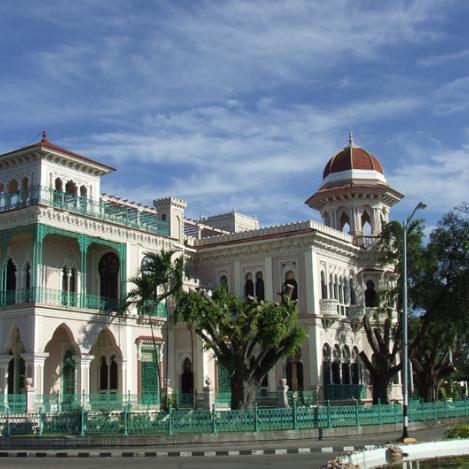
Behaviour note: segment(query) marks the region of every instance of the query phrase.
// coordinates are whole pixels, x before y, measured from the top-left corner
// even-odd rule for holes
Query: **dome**
[[[323,179],[333,173],[339,173],[344,171],[359,170],[376,171],[384,175],[383,169],[381,164],[376,157],[362,148],[361,148],[351,143],[346,147],[333,156],[326,165],[323,172]]]

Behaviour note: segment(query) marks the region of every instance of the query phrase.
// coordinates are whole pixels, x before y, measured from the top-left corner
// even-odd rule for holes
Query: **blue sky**
[[[378,156],[390,184],[407,196],[392,212],[392,218],[402,219],[421,198],[429,204],[424,217],[432,227],[442,214],[469,197],[469,2],[462,0],[370,1],[353,0],[164,1],[124,0],[40,1],[4,0],[0,3],[0,153],[38,140],[37,134],[45,127],[50,141],[117,167],[117,172],[103,179],[103,191],[145,203],[169,194],[189,200],[188,215],[194,217],[236,210],[258,216],[263,225],[319,217],[303,203],[320,186],[322,170],[329,158],[347,143],[347,114],[351,113],[356,143]]]

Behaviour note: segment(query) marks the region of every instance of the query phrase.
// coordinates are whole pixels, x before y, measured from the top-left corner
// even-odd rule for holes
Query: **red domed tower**
[[[382,165],[374,155],[354,144],[351,131],[349,137],[349,144],[330,159],[324,168],[322,184],[318,191],[307,200],[306,204],[312,208],[319,210],[326,225],[341,231],[345,230],[354,236],[371,235],[376,236],[381,232],[383,223],[389,221],[389,209],[402,199],[403,195],[390,187],[385,177]]]

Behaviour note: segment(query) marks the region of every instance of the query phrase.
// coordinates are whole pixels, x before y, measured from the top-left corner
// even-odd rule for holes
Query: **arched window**
[[[259,270],[256,274],[256,285],[255,283],[256,296],[259,301],[261,301],[265,300],[265,293],[264,286],[263,273]]]
[[[30,262],[28,262],[25,267],[25,287],[26,289],[30,289],[31,287],[31,267],[29,263]]]
[[[71,180],[69,180],[66,184],[65,188],[65,192],[70,195],[76,196],[77,194],[77,185]]]
[[[108,369],[107,358],[103,355],[100,360],[99,377],[99,387],[100,391],[107,391],[108,389]]]
[[[295,358],[288,358],[286,366],[287,383],[290,391],[296,391],[303,390],[304,385],[303,378],[303,365],[300,359],[300,355],[299,352]]]
[[[351,384],[351,367],[350,360],[351,356],[349,347],[346,344],[343,348],[342,353],[342,384]]]
[[[112,391],[117,391],[118,387],[118,365],[115,356],[111,356],[110,362],[109,373],[109,390]]]
[[[16,290],[16,274],[17,270],[16,266],[14,262],[10,257],[7,264],[7,271],[6,290],[8,291],[12,291]]]
[[[27,262],[24,271],[24,283],[26,291],[25,294],[26,303],[28,303],[32,300],[31,291],[30,292],[31,286],[31,268],[29,262]]]
[[[361,219],[362,229],[362,233],[365,235],[371,235],[372,232],[371,221],[368,211],[365,210],[362,214]]]
[[[166,221],[166,215],[164,214],[161,215],[161,220],[164,221]]]
[[[8,394],[15,394],[15,361],[13,357],[9,362],[8,365]],[[12,353],[10,350],[10,354],[12,355]]]
[[[62,389],[64,395],[71,395],[75,394],[75,361],[73,356],[73,352],[69,350],[65,353],[63,361],[62,372]]]
[[[322,358],[323,362],[323,381],[325,386],[331,384],[331,349],[330,347],[327,343],[323,345],[323,352],[322,350],[323,356]]]
[[[343,304],[344,300],[343,295],[343,284],[342,277],[339,277],[338,288],[339,303]]]
[[[11,194],[18,192],[19,188],[19,185],[17,180],[15,179],[11,179],[8,183],[8,192]]]
[[[252,273],[247,273],[245,277],[244,294],[246,299],[249,296],[253,297],[254,295],[254,285],[252,277]]]
[[[353,384],[360,384],[361,380],[360,371],[360,362],[359,351],[357,347],[355,346],[352,351],[351,375],[352,383]]]
[[[350,223],[348,215],[344,212],[342,212],[339,220],[340,226],[339,225],[340,231],[347,233],[351,232],[350,231]]]
[[[17,269],[15,264],[11,258],[8,260],[7,267],[6,290],[7,290],[6,299],[7,304],[10,305],[15,304],[16,300],[16,296],[17,280],[16,275]]]
[[[293,302],[294,301],[298,300],[298,285],[296,280],[294,271],[291,270],[285,273],[284,290],[286,289],[287,285],[289,285],[293,287],[290,298]]]
[[[63,192],[63,182],[61,178],[56,178],[55,181],[55,191],[59,192]]]
[[[332,384],[341,384],[341,351],[339,345],[335,344],[333,351],[332,373]]]
[[[73,293],[76,293],[77,289],[77,284],[76,286],[77,280],[76,270],[73,266],[71,270],[70,280],[69,291]]]
[[[181,392],[184,394],[193,394],[193,380],[194,382],[192,367],[192,362],[190,358],[186,356],[183,363],[183,368],[181,378]]]
[[[228,291],[228,279],[226,275],[222,275],[220,278],[219,283],[219,285],[227,291]]]
[[[375,290],[375,285],[373,281],[371,280],[367,280],[366,282],[365,299],[365,306],[368,307],[377,307],[378,305],[378,296],[376,291]]]
[[[334,277],[334,287],[333,285],[334,291],[334,299],[338,300],[338,279],[336,274]]]
[[[333,291],[333,278],[332,274],[330,274],[329,279],[329,298],[334,298]]]
[[[321,273],[321,295],[322,299],[326,299],[327,297],[327,287],[325,278],[325,274],[322,270]]]
[[[118,300],[119,271],[119,258],[114,252],[108,252],[101,257],[98,268],[100,279],[100,294],[102,297],[109,298],[114,300]]]
[[[353,278],[350,278],[349,282],[350,292],[350,304],[352,305],[356,305],[356,296],[354,282]]]

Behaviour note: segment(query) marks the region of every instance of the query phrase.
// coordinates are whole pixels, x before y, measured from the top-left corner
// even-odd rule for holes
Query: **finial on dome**
[[[42,138],[41,143],[43,143],[47,142],[47,137],[46,130],[43,130],[42,133]]]
[[[354,145],[353,138],[352,130],[351,119],[351,115],[349,114],[346,116],[348,117],[349,125],[349,140],[348,142],[350,147]]]

